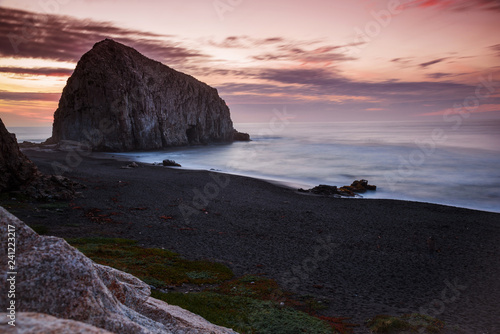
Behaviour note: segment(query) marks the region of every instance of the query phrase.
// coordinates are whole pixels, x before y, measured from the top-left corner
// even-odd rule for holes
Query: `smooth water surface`
[[[468,120],[458,127],[444,122],[403,122],[331,123],[235,124],[237,130],[250,133],[252,141],[221,145],[197,146],[150,152],[113,153],[112,155],[146,163],[160,162],[164,159],[173,159],[186,168],[214,170],[274,180],[298,187],[309,188],[319,184],[344,185],[350,184],[354,179],[365,179],[378,186],[378,191],[363,195],[369,198],[390,198],[430,202],[490,211],[500,212],[500,121],[478,121]],[[43,141],[51,132],[39,130],[31,135],[25,131],[17,134],[18,140]]]

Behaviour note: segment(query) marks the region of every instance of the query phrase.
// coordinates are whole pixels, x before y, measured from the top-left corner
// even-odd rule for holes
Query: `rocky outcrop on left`
[[[40,236],[18,219],[0,207],[0,234],[7,237],[8,229],[15,231],[16,239],[15,289],[16,293],[15,302],[17,312],[31,312],[47,314],[60,319],[68,319],[94,326],[116,334],[132,334],[173,333],[196,334],[208,333],[215,334],[236,334],[233,330],[211,324],[201,317],[185,310],[150,297],[150,287],[136,277],[109,267],[96,264],[62,239],[48,236]],[[0,284],[0,308],[3,312],[9,307],[8,284]],[[7,261],[0,261],[0,272],[5,273],[10,271]],[[0,247],[0,257],[7,260],[7,247]],[[0,332],[5,332],[10,326],[2,322],[0,326]],[[6,278],[4,273],[3,278],[5,283]]]
[[[20,150],[16,138],[14,134],[9,133],[1,119],[0,120],[0,192],[20,189],[23,186],[32,182],[40,177],[41,175],[34,163],[25,156]]]
[[[8,131],[0,118],[0,193],[13,192],[19,192],[32,198],[39,199],[71,199],[75,194],[75,190],[79,185],[62,176],[50,176],[44,175],[38,171],[38,169],[34,163],[20,151],[15,135],[8,132]]]

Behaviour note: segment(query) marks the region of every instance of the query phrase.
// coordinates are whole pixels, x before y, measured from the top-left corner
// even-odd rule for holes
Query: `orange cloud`
[[[53,120],[53,114],[57,107],[57,102],[53,101],[24,101],[0,100],[0,117],[7,126],[30,126],[37,125],[41,126],[46,125],[51,125]]]

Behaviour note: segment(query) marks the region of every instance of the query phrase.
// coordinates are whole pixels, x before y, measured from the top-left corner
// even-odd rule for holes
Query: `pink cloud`
[[[13,75],[20,75],[41,76],[64,77],[68,77],[73,73],[73,69],[57,68],[49,68],[45,67],[41,68],[33,68],[11,67],[0,67],[0,73],[5,73]]]
[[[496,112],[500,112],[500,104],[482,104],[484,105],[480,105],[476,108],[469,108],[469,110],[466,110],[465,108],[457,110],[457,109],[450,108],[434,112],[426,113],[418,115],[419,116],[434,116],[455,115],[460,114],[464,115],[473,113]]]

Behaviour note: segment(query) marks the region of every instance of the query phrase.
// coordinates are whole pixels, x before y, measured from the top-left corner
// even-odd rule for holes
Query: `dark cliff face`
[[[111,40],[104,40],[94,45],[93,49],[83,55],[64,89],[54,116],[53,135],[49,142],[58,142],[65,140],[82,142],[99,151],[117,151],[150,150],[183,145],[233,141],[235,133],[228,108],[215,89],[188,75],[176,71],[156,61],[147,58],[131,48]]]
[[[17,190],[22,186],[27,184],[39,177],[39,173],[34,163],[30,160],[20,151],[15,135],[8,132],[0,118],[0,192],[13,190]]]
[[[0,118],[0,193],[17,192],[29,197],[40,200],[55,199],[67,200],[73,198],[75,194],[75,189],[81,186],[62,176],[57,176],[43,175],[38,169],[34,163],[20,151],[15,135],[8,132]]]

